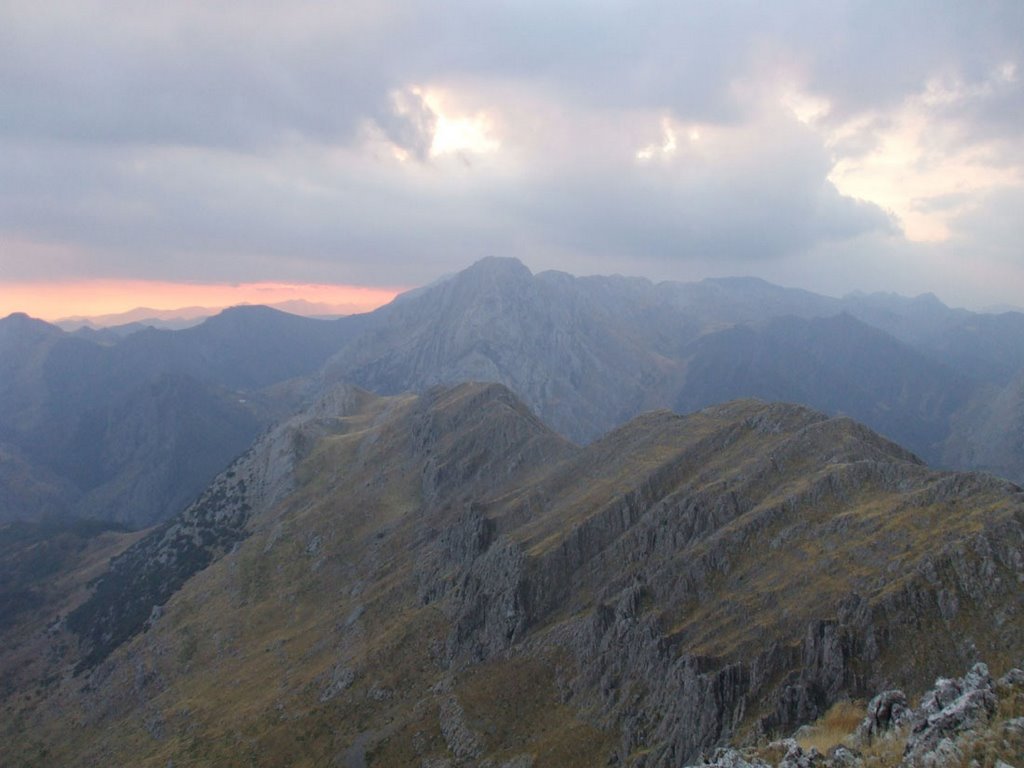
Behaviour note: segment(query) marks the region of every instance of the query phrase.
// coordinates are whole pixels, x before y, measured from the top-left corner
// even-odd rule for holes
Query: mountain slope
[[[953,454],[943,448],[955,416],[992,371],[988,368],[976,375],[953,369],[931,346],[922,351],[854,317],[859,313],[911,339],[963,325],[966,314],[947,309],[933,297],[910,300],[876,297],[834,299],[749,279],[723,279],[684,284],[611,277],[578,278],[551,272],[534,275],[515,259],[484,259],[458,275],[377,311],[369,329],[328,363],[328,380],[348,380],[375,392],[395,393],[468,380],[496,381],[509,387],[558,432],[585,443],[644,411],[661,406],[686,411],[741,396],[790,401],[853,416],[936,463]]]
[[[52,515],[98,517],[144,527],[181,511],[229,461],[246,449],[265,426],[292,408],[298,399],[290,391],[265,389],[295,377],[311,375],[363,326],[360,317],[333,322],[311,320],[260,307],[241,307],[226,311],[193,328],[176,332],[147,330],[113,341],[93,341],[19,314],[0,321],[0,519],[36,520]]]
[[[665,308],[652,303],[652,286],[647,281],[606,278],[587,280],[554,272],[534,277],[517,259],[485,259],[435,287],[376,311],[382,322],[332,360],[328,367],[329,375],[346,379],[369,390],[389,394],[464,381],[493,381],[509,386],[557,430],[575,439],[590,439],[641,411],[663,401],[664,367],[672,367],[672,361],[652,355],[647,347],[653,337],[649,331]]]
[[[942,445],[949,432],[951,418],[968,403],[972,382],[886,334],[844,313],[833,317],[806,319],[783,316],[755,326],[740,326],[704,336],[684,350],[688,357],[685,382],[674,406],[683,413],[733,398],[750,397],[801,403],[824,411],[849,415],[905,445],[911,446],[930,462],[942,463]]]
[[[838,697],[870,694],[890,683],[921,691],[936,674],[982,657],[998,672],[1021,658],[1024,506],[1021,489],[988,476],[932,472],[906,451],[855,422],[790,405],[738,401],[684,416],[652,412],[580,449],[548,430],[506,388],[479,384],[387,398],[344,388],[224,473],[198,507],[125,551],[77,610],[38,641],[52,681],[36,698],[14,695],[3,700],[5,764],[40,747],[59,764],[297,765],[524,764],[674,766],[716,743],[789,729],[820,714]],[[144,621],[97,655],[94,651],[117,627],[108,620],[138,595]],[[147,585],[169,581],[150,568],[162,562],[187,566],[177,589],[145,599]]]
[[[126,335],[74,335],[18,314],[0,321],[0,519],[39,519],[48,515],[95,516],[141,526],[162,521],[186,504],[270,423],[288,415],[318,389],[343,380],[386,395],[468,380],[496,381],[511,388],[550,425],[572,439],[586,443],[644,411],[661,407],[687,411],[738,396],[789,400],[857,418],[936,464],[992,470],[1024,481],[1024,452],[1017,450],[1019,428],[1003,416],[1024,359],[1023,315],[985,316],[947,308],[932,295],[909,299],[881,294],[834,299],[746,278],[713,279],[685,285],[619,277],[576,278],[556,271],[533,275],[517,260],[491,258],[367,315],[324,321],[293,316],[264,307],[237,307],[181,332],[146,330]]]
[[[950,434],[945,443],[943,461],[952,466],[972,466],[1007,477],[1016,478],[1024,474],[1024,370],[1005,386],[991,385],[979,388],[974,394],[967,406],[956,414]]]

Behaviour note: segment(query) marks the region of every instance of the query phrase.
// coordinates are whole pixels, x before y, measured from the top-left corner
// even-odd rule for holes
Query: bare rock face
[[[670,324],[679,334],[692,335],[691,325],[664,301],[652,308],[654,286],[647,281],[605,277],[584,281],[557,272],[535,276],[519,260],[490,257],[441,283],[375,312],[378,321],[359,342],[340,352],[327,366],[327,376],[342,377],[372,391],[390,394],[470,381],[498,382],[508,387],[553,428],[574,440],[590,440],[646,409],[671,402],[663,367],[669,362],[650,353],[644,340],[660,318],[674,317]]]
[[[883,692],[872,698],[868,704],[865,718],[856,731],[856,735],[859,739],[869,741],[892,730],[904,726],[910,721],[911,713],[906,695],[901,690],[891,690]]]
[[[699,764],[710,768],[770,768],[769,764],[760,758],[734,748],[718,748],[706,762]]]
[[[962,732],[973,730],[985,724],[996,711],[997,701],[994,690],[994,683],[985,664],[979,662],[962,678],[954,680],[940,678],[933,689],[925,696],[920,707],[914,713],[910,735],[907,740],[904,762],[912,766],[939,765],[952,760],[955,748],[951,740]]]

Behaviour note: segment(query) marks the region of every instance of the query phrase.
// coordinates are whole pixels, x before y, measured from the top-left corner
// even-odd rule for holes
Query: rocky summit
[[[268,432],[186,511],[145,535],[101,531],[57,564],[62,579],[32,612],[15,613],[0,636],[0,764],[13,765],[644,766],[695,764],[719,747],[765,744],[827,716],[837,705],[898,688],[909,703],[938,677],[983,661],[1000,676],[1024,659],[1024,495],[1016,485],[986,475],[932,471],[909,452],[853,421],[797,406],[742,399],[682,416],[666,411],[649,412],[582,448],[549,430],[512,392],[497,384],[465,384],[386,398],[340,385],[302,414]],[[961,682],[927,711],[930,722],[967,689]],[[903,720],[895,699],[872,709],[877,720]],[[31,545],[12,542],[12,558]]]

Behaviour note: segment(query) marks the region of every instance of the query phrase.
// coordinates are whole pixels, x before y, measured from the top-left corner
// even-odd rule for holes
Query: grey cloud
[[[817,136],[791,122],[775,124],[746,156],[708,165],[685,160],[639,165],[628,154],[594,160],[599,143],[585,162],[576,157],[532,166],[511,186],[467,171],[445,174],[436,168],[436,180],[426,193],[406,183],[405,168],[352,155],[340,169],[320,169],[317,155],[275,158],[188,150],[96,154],[81,149],[37,151],[17,163],[0,157],[0,226],[89,245],[91,262],[82,267],[117,275],[143,266],[151,275],[165,279],[188,279],[200,274],[209,279],[242,280],[257,272],[269,279],[350,280],[391,283],[428,280],[439,271],[457,268],[484,253],[511,253],[527,259],[535,252],[583,252],[621,260],[642,257],[671,263],[699,257],[754,265],[809,248],[813,243],[854,237],[869,231],[891,231],[892,223],[879,208],[843,197],[825,179],[829,164]],[[47,271],[47,264],[5,265],[5,269]]]
[[[0,229],[20,237],[83,245],[89,260],[77,265],[22,262],[14,252],[0,248],[0,272],[12,279],[44,278],[55,274],[149,277],[174,280],[245,280],[249,279],[356,280],[386,284],[405,280],[410,269],[425,258],[450,254],[455,267],[503,239],[491,233],[481,237],[473,233],[488,231],[489,213],[456,191],[436,190],[427,196],[406,187],[395,173],[371,162],[356,163],[334,178],[311,166],[316,160],[275,159],[188,150],[168,154],[139,151],[130,159],[76,149],[50,147],[45,151],[22,152],[18,164],[0,155]],[[430,279],[430,269],[417,270],[415,279]],[[462,253],[450,253],[460,243],[466,247]]]
[[[955,238],[949,247],[981,259],[991,258],[999,262],[1019,264],[1021,259],[1021,244],[1024,240],[1024,219],[1020,216],[1024,206],[1024,184],[1000,188],[990,193],[983,204],[970,208],[954,221]]]
[[[4,80],[0,131],[20,136],[113,143],[157,143],[239,147],[257,147],[275,143],[290,134],[345,141],[352,139],[361,120],[390,113],[389,92],[404,79],[389,70],[389,52],[367,42],[353,41],[345,34],[280,39],[272,26],[247,40],[226,25],[219,29],[206,29],[195,39],[134,37],[132,27],[121,28],[113,18],[108,29],[101,23],[79,29],[57,26],[16,35],[4,54],[5,71],[16,75]]]
[[[221,11],[173,3],[149,20],[118,2],[101,3],[92,18],[35,17],[13,9],[0,12],[5,28],[0,132],[74,139],[252,146],[299,134],[319,139],[350,140],[362,119],[392,120],[389,93],[419,80],[465,75],[519,79],[551,88],[569,102],[613,108],[668,108],[682,118],[719,121],[738,120],[750,107],[728,86],[776,60],[806,71],[811,89],[832,99],[838,114],[896,100],[920,90],[930,74],[952,71],[977,79],[1005,61],[1021,58],[1024,12],[1020,3],[946,4],[925,12],[915,3],[805,2],[769,3],[519,3],[483,5],[462,0],[408,5],[385,16],[378,3],[352,1],[341,11],[311,3],[256,6],[227,3]]]
[[[397,146],[407,151],[421,162],[428,159],[437,122],[437,116],[428,105],[421,94],[406,89],[392,94],[392,103],[389,109],[377,111],[375,122],[385,135]]]
[[[393,5],[361,0],[342,3],[224,3],[211,4],[80,3],[61,13],[9,3],[0,13],[0,234],[77,244],[90,255],[76,267],[80,274],[127,274],[175,279],[288,279],[417,282],[486,254],[589,253],[606,260],[642,257],[669,263],[704,257],[736,264],[738,271],[827,243],[893,233],[893,222],[878,207],[841,196],[827,180],[831,159],[813,134],[775,118],[743,159],[718,158],[708,165],[637,166],[629,155],[611,153],[598,136],[550,137],[542,126],[513,148],[526,157],[522,171],[507,177],[474,165],[471,176],[435,166],[428,145],[437,117],[408,86],[468,82],[482,95],[512,83],[573,120],[617,120],[624,109],[717,125],[742,126],[766,121],[755,92],[761,78],[791,78],[833,103],[833,120],[899,103],[937,75],[981,82],[1006,61],[1017,61],[1023,78],[1024,5],[1017,2],[948,4],[833,2],[590,2],[481,4],[461,0]],[[1022,131],[1020,85],[1010,84],[962,110],[966,138],[992,134],[1019,152]],[[319,168],[317,154],[359,146],[367,120],[420,161],[415,183],[385,162],[352,158],[333,170]],[[14,263],[0,251],[3,274],[46,276],[69,270],[68,264]],[[864,153],[878,140],[877,124],[832,150],[838,155]],[[404,111],[395,108],[396,90],[407,97]]]
[[[791,43],[807,57],[811,89],[832,99],[836,117],[842,118],[860,110],[891,107],[906,97],[920,92],[931,77],[956,75],[975,82],[990,75],[993,69],[1008,61],[1020,60],[1024,49],[1024,6],[1013,1],[972,3],[943,2],[926,5],[905,1],[888,3],[854,2],[805,4],[805,23],[795,26]]]
[[[957,83],[950,86],[960,88],[964,93],[947,105],[939,105],[934,111],[935,115],[961,128],[961,142],[1002,142],[1006,144],[1002,150],[1012,152],[1017,163],[1024,160],[1022,153],[1024,132],[1024,60],[1022,60],[1011,78],[1005,79],[998,71],[986,73],[980,80]]]
[[[517,200],[503,200],[508,207],[527,206],[524,218],[547,237],[565,247],[621,257],[628,254],[677,262],[697,258],[733,263],[740,269],[801,252],[817,242],[852,238],[871,231],[894,232],[896,228],[888,215],[876,206],[842,196],[825,178],[827,167],[823,149],[804,132],[795,131],[789,136],[766,137],[756,153],[727,168],[720,164],[704,168],[687,167],[684,162],[664,167],[627,164],[540,179],[530,193]]]

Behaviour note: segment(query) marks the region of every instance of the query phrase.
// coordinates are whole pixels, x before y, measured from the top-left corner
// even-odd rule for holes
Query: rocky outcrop
[[[1009,765],[1000,756],[1019,756],[1024,754],[1024,731],[1019,724],[1024,718],[998,718],[1001,704],[1007,711],[1017,709],[1024,698],[1024,673],[1016,667],[995,683],[985,664],[978,662],[963,677],[958,679],[938,678],[916,709],[909,708],[905,694],[900,689],[881,692],[869,702],[864,720],[855,730],[823,755],[814,748],[803,749],[794,738],[773,742],[764,747],[720,748],[698,765],[719,768],[864,768],[871,753],[871,764],[888,768],[953,768],[970,760],[972,764]],[[900,749],[877,750],[877,743],[892,744]]]
[[[855,735],[861,740],[870,741],[875,738],[882,736],[890,731],[904,726],[910,721],[912,713],[906,696],[902,690],[891,690],[883,692],[872,698],[867,707],[867,712],[863,722],[859,725]]]
[[[994,689],[994,683],[985,664],[977,663],[963,678],[957,679],[940,678],[933,689],[926,694],[921,704],[913,713],[903,761],[912,766],[923,766],[936,761],[930,756],[941,751],[942,743],[954,740],[964,732],[976,730],[987,723],[996,711],[998,702]]]

